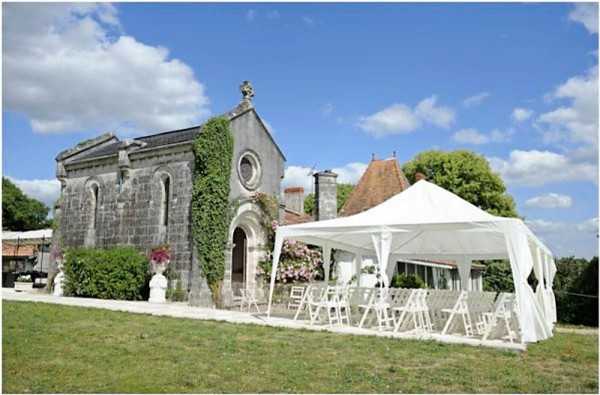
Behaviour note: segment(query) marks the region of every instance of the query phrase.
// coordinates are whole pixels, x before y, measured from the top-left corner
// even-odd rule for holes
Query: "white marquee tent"
[[[550,337],[556,317],[555,301],[552,286],[556,268],[551,252],[530,230],[520,219],[493,216],[452,193],[422,179],[403,192],[372,208],[356,215],[328,220],[279,227],[276,232],[268,310],[270,315],[275,280],[282,246],[284,239],[292,239],[323,247],[325,267],[329,266],[331,248],[339,249],[365,256],[370,255],[376,256],[378,261],[378,271],[386,285],[388,266],[390,253],[399,258],[446,259],[455,261],[461,273],[469,272],[472,260],[499,259],[509,259],[518,305],[518,314],[523,342],[534,342]],[[539,283],[534,293],[527,281],[532,269]]]

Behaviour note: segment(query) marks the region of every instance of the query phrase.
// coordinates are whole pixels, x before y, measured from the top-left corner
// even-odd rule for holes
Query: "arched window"
[[[169,207],[170,185],[170,176],[162,176],[162,190],[161,213],[161,225],[166,226],[168,225],[169,213]]]
[[[92,211],[91,228],[96,228],[97,222],[98,209],[99,201],[99,190],[98,185],[94,183],[94,184],[91,185],[92,203]]]

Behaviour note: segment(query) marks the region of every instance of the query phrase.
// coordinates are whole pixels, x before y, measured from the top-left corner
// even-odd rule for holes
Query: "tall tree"
[[[471,203],[494,215],[513,217],[517,216],[514,200],[507,192],[503,181],[500,176],[492,171],[486,159],[482,156],[466,150],[448,151],[437,151],[433,150],[421,153],[403,166],[403,170],[410,182],[414,184],[416,173],[423,173],[428,180],[443,188],[452,192]]]
[[[51,225],[47,218],[49,210],[42,202],[27,196],[12,182],[3,176],[2,181],[2,225],[3,229],[18,231],[23,231],[41,229]]]
[[[337,186],[337,211],[339,212],[347,200],[349,196],[354,189],[355,185],[348,183],[338,183]],[[304,209],[305,213],[310,214],[314,213],[315,203],[315,197],[314,193],[310,193],[305,197],[304,204]]]

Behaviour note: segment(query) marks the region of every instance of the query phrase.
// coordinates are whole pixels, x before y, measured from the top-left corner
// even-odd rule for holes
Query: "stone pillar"
[[[190,291],[188,297],[188,304],[192,306],[214,308],[214,304],[211,291],[204,276],[201,271],[199,264],[195,242],[191,242],[192,257],[191,268]]]
[[[66,181],[67,175],[66,170],[62,161],[57,160],[56,173],[56,177],[59,181],[61,186],[60,190],[60,194],[53,208],[54,210],[54,220],[57,225],[53,230],[51,245],[51,251],[55,252],[62,251],[62,220],[63,212],[64,192],[66,188]],[[49,293],[53,286],[54,278],[59,271],[58,268],[57,258],[55,253],[51,253],[48,269],[47,283],[45,288]]]
[[[225,258],[224,269],[224,277],[221,290],[221,294],[222,302],[224,306],[231,306],[233,303],[233,292],[231,279],[232,275],[232,251],[234,246],[232,242],[228,242],[225,247],[225,251],[224,254]]]
[[[472,263],[471,259],[467,258],[463,259],[457,261],[460,280],[461,288],[462,291],[471,291],[471,267]]]
[[[337,174],[332,172],[331,170],[326,170],[321,172],[314,174],[315,180],[315,218],[317,221],[322,220],[332,219],[337,217]]]

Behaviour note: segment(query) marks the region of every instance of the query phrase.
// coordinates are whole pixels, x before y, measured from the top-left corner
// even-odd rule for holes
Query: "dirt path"
[[[579,328],[565,327],[557,326],[556,328],[556,332],[561,333],[570,333],[586,335],[594,335],[598,336],[599,332],[597,328]]]

